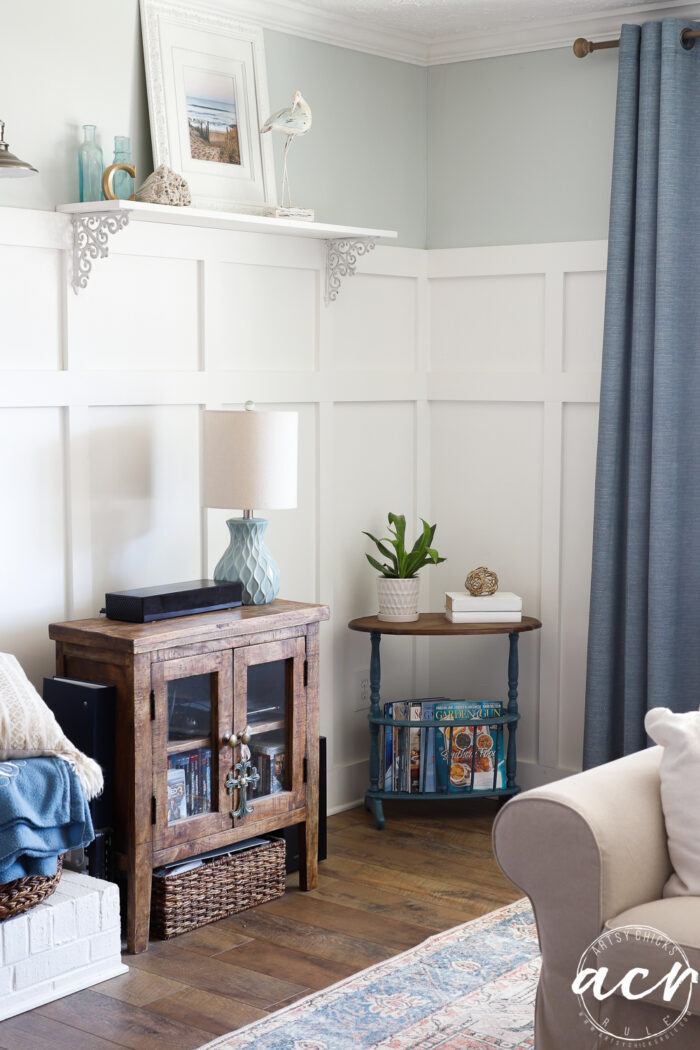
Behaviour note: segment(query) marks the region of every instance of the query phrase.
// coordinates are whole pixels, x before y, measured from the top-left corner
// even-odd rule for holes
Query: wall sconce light
[[[28,163],[21,160],[9,151],[9,146],[4,137],[5,122],[0,119],[0,177],[26,177],[38,174],[38,170]]]

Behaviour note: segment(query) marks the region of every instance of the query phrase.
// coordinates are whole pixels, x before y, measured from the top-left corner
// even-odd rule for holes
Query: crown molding
[[[360,20],[337,14],[322,6],[324,0],[318,0],[318,5],[304,0],[223,0],[223,5],[235,11],[238,16],[268,29],[291,34],[315,41],[422,66],[428,64],[427,45],[425,40],[417,35],[384,29]]]
[[[700,18],[700,5],[694,0],[683,2],[669,0],[651,8],[627,7],[616,8],[605,13],[584,18],[577,16],[553,22],[517,26],[491,33],[446,37],[434,40],[428,45],[425,64],[429,66],[559,48],[571,48],[576,37],[601,40],[618,37],[621,24],[637,24],[669,18],[691,19]]]
[[[512,26],[478,34],[453,35],[429,40],[415,34],[384,29],[366,21],[338,14],[324,6],[324,0],[237,0],[224,0],[223,5],[235,12],[237,16],[269,29],[332,45],[421,66],[430,66],[571,46],[576,37],[605,39],[618,35],[620,26],[624,22],[636,24],[671,17],[700,19],[700,4],[694,0],[666,0],[648,8],[622,6],[586,17],[574,16],[564,20]]]

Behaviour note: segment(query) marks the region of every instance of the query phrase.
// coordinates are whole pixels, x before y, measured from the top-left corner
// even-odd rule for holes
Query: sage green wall
[[[293,146],[289,163],[294,201],[314,208],[318,221],[398,229],[400,245],[438,247],[590,239],[606,237],[618,53],[601,51],[581,62],[565,49],[423,68],[272,31],[264,31],[271,107],[287,105],[294,88],[301,88],[313,107],[314,125],[308,136]],[[7,6],[2,23],[3,59],[0,65],[0,116],[7,121],[7,135],[13,151],[39,168],[39,178],[0,181],[0,204],[45,209],[77,198],[77,148],[81,123],[97,122],[106,159],[111,160],[113,135],[131,133],[138,174],[145,177],[152,165],[137,0],[27,0]],[[282,144],[279,135],[275,144],[278,173]]]
[[[82,123],[96,123],[106,162],[112,161],[114,134],[132,135],[132,154],[141,181],[152,169],[149,123],[141,41],[138,0],[25,0],[3,6],[0,76],[0,117],[7,122],[7,137],[12,151],[38,168],[39,176],[26,179],[0,179],[0,204],[46,210],[78,198],[77,151]],[[270,102],[273,109],[288,105],[295,87],[303,90],[313,109],[314,125],[306,139],[293,145],[290,160],[290,179],[295,202],[315,208],[317,221],[397,229],[401,245],[426,246],[426,69],[266,30],[265,37]],[[281,173],[281,140],[275,135],[278,178]]]
[[[597,239],[607,237],[617,73],[617,51],[599,52],[580,61],[567,48],[432,67],[428,73],[428,248]]]
[[[424,248],[426,241],[426,131],[427,71],[423,68],[343,48],[321,44],[266,29],[265,42],[271,109],[288,106],[294,89],[301,89],[313,109],[313,127],[306,137],[291,147],[289,169],[293,203],[314,208],[318,221],[398,230],[398,244]],[[282,136],[276,136],[276,171],[281,172]]]
[[[0,118],[6,121],[6,137],[14,154],[36,166],[40,175],[21,179],[0,179],[0,205],[52,210],[58,204],[78,200],[77,148],[81,139],[81,124],[96,123],[106,163],[112,163],[114,135],[129,135],[132,139],[132,153],[139,175],[152,171],[150,139],[140,29],[138,0],[23,0],[2,4],[0,78]]]

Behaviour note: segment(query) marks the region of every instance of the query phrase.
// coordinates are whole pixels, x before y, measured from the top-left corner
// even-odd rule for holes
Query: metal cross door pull
[[[247,790],[249,786],[255,787],[261,778],[257,768],[251,765],[250,759],[251,755],[248,746],[244,743],[241,748],[241,759],[228,774],[225,783],[226,791],[232,795],[235,788],[239,789],[239,803],[237,808],[231,811],[232,819],[241,818],[253,812],[253,807],[247,802]]]

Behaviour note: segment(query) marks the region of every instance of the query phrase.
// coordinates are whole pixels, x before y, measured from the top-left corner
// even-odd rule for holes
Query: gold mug
[[[118,199],[115,194],[113,188],[113,182],[114,176],[118,171],[123,170],[127,172],[134,180],[136,176],[136,171],[134,166],[122,163],[110,165],[103,173],[102,184],[102,190],[106,200],[114,200]],[[135,200],[135,194],[131,194],[130,200]]]

